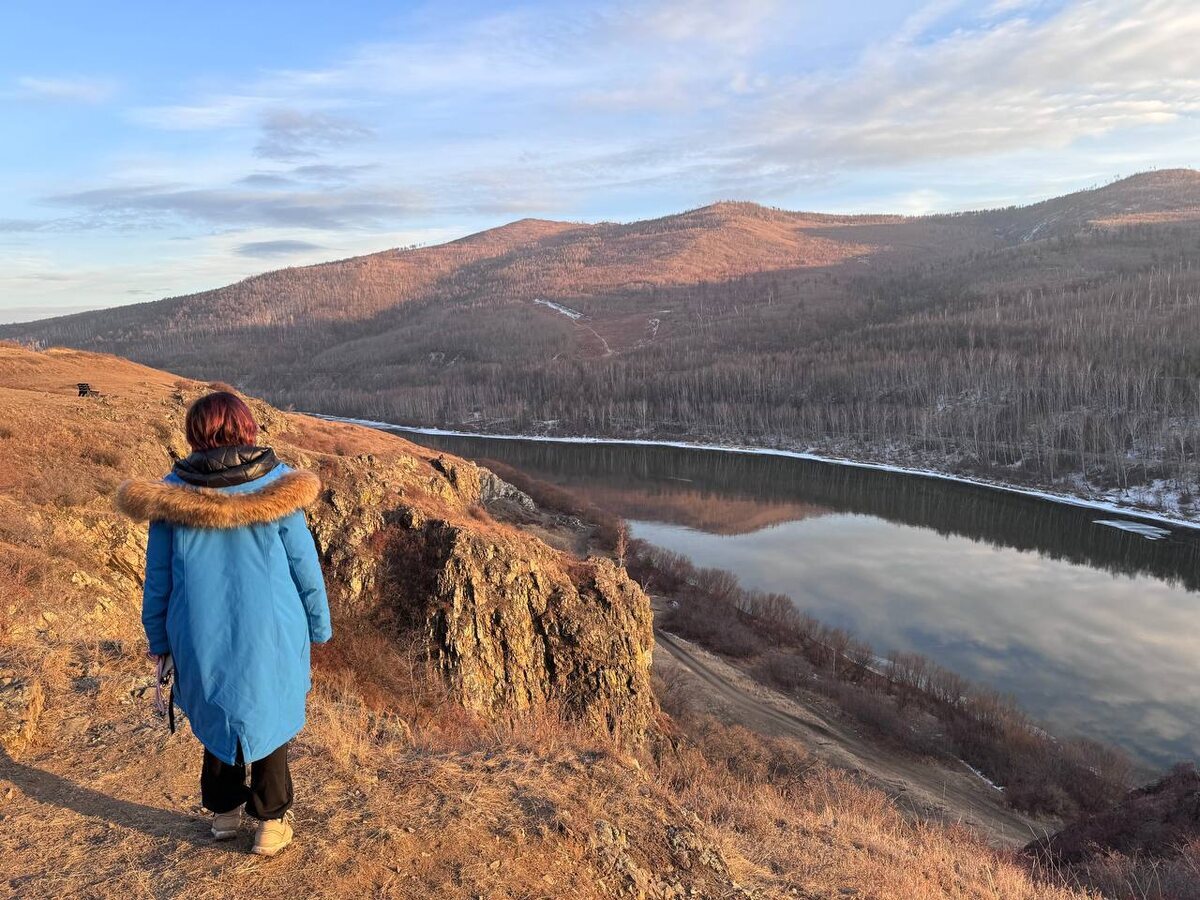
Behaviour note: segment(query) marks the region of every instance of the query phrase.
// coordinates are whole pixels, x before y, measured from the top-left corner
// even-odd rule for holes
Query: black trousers
[[[215,813],[229,812],[244,803],[246,813],[261,820],[282,818],[293,803],[293,787],[287,760],[286,742],[265,758],[251,762],[250,768],[250,785],[246,786],[246,765],[228,765],[206,749],[201,774],[201,793],[203,806]]]

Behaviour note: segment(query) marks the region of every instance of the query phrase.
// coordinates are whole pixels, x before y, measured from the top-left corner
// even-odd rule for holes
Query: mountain
[[[1200,361],[1192,350],[1200,338],[1200,174],[1190,169],[1151,172],[1026,207],[927,217],[819,215],[727,202],[643,222],[586,224],[525,220],[445,244],[277,271],[201,294],[5,327],[0,334],[16,340],[114,352],[196,377],[228,380],[286,406],[396,422],[495,431],[680,438],[777,445],[1100,493],[1114,490],[1182,512],[1196,492]]]
[[[1089,225],[1107,227],[1156,222],[1194,222],[1200,219],[1200,172],[1188,168],[1152,171],[1132,176],[1096,189],[1084,191],[1020,208],[983,215],[987,219],[994,221],[999,232],[1008,238],[1026,241],[1053,236],[1070,235]]]
[[[769,738],[707,718],[672,717],[655,699],[682,686],[650,681],[647,598],[610,559],[562,554],[499,516],[489,496],[515,496],[471,463],[372,430],[289,414],[248,397],[265,436],[285,460],[321,474],[325,490],[309,513],[330,590],[335,639],[315,652],[307,725],[290,748],[297,788],[297,841],[280,863],[250,864],[246,831],[233,843],[212,842],[196,791],[199,750],[182,719],[174,736],[148,710],[153,688],[139,616],[146,529],[117,515],[111,497],[123,477],[160,475],[180,452],[183,411],[206,385],[108,355],[0,345],[0,881],[1,895],[25,898],[226,897],[482,897],[672,898],[997,897],[1019,900],[1087,900],[1080,892],[1042,883],[1010,852],[994,852],[964,827],[909,820],[886,794],[821,764],[795,741]],[[81,380],[100,388],[99,396],[78,397]]]

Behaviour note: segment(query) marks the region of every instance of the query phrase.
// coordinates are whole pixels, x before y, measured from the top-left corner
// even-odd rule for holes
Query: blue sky
[[[735,197],[801,210],[929,212],[1026,202],[1154,167],[1195,166],[1200,155],[1200,6],[1190,0],[849,2],[786,0],[630,0],[602,3],[230,3],[7,1],[0,13],[0,321],[153,299],[217,286],[266,269],[332,259],[402,245],[437,242],[526,216],[579,220],[644,218]]]

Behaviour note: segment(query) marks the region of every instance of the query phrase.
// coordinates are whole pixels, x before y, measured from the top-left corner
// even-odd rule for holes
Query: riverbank
[[[361,418],[309,413],[315,417],[380,429],[435,436],[460,437],[572,444],[650,446],[781,457],[955,482],[1134,518],[1173,526],[1200,529],[1200,509],[1184,508],[1177,491],[1164,496],[1164,508],[1152,509],[1135,502],[1149,493],[1146,488],[1129,489],[1123,493],[1109,492],[1098,497],[1048,488],[1025,486],[999,480],[950,473],[931,468],[855,459],[798,450],[730,444],[630,438],[501,434],[405,425]]]

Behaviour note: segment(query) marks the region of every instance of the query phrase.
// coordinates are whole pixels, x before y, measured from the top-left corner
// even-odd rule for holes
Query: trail
[[[656,644],[670,659],[706,685],[724,717],[764,734],[799,739],[815,756],[835,766],[860,773],[891,797],[905,812],[919,818],[962,823],[977,829],[996,847],[1019,847],[1048,829],[1004,805],[1001,794],[955,761],[953,765],[885,750],[839,723],[826,719],[817,710],[758,684],[734,667],[673,634],[656,628]]]
[[[602,343],[604,350],[604,356],[610,356],[613,352],[607,340],[601,335],[591,326],[584,326]]]
[[[586,328],[601,344],[604,350],[603,357],[612,355],[613,351],[609,343],[595,328],[583,321],[587,318],[583,313],[558,303],[539,298],[535,298],[532,303],[546,307],[561,315],[565,316],[581,327]]]

